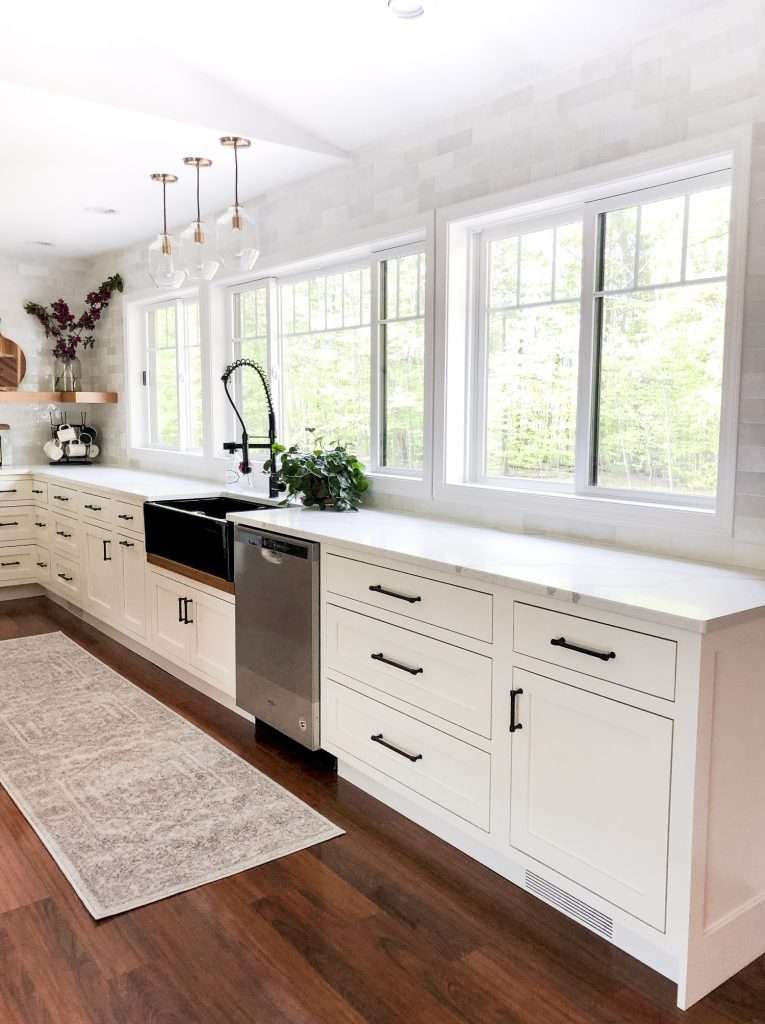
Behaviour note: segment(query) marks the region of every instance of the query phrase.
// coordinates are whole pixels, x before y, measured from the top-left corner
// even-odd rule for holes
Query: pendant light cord
[[[167,224],[166,201],[166,181],[162,180],[163,192],[163,232],[166,237],[167,234]]]
[[[201,223],[200,202],[200,166],[197,162],[196,169],[196,194],[197,216],[197,223]]]
[[[234,144],[235,172],[235,208],[239,208],[238,187],[238,147]]]

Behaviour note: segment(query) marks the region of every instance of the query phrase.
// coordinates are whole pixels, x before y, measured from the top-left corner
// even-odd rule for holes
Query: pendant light
[[[220,260],[211,241],[206,234],[200,211],[200,168],[212,167],[212,161],[202,157],[185,157],[183,163],[196,169],[196,219],[180,234],[180,262],[190,280],[197,281],[203,280],[208,281],[214,277],[220,266]]]
[[[225,136],[220,139],[222,145],[233,149],[235,170],[234,191],[234,202],[217,221],[217,247],[218,255],[227,269],[234,271],[248,271],[253,267],[259,256],[259,245],[255,226],[243,208],[239,205],[238,186],[238,150],[250,147],[251,143],[249,139],[236,136]]]
[[[176,260],[174,239],[167,232],[166,186],[177,182],[177,176],[164,173],[153,173],[150,180],[162,183],[163,197],[163,230],[151,244],[148,250],[148,273],[154,283],[158,288],[167,289],[174,289],[180,287],[185,277],[185,271],[180,268]]]

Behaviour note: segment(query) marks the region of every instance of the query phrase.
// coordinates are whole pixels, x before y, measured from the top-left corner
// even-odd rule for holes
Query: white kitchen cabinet
[[[189,600],[187,617],[193,619],[193,628],[190,632],[189,661],[191,668],[217,680],[220,687],[231,696],[235,696],[235,622],[234,609],[231,603],[199,591],[187,595]]]
[[[670,719],[578,687],[517,668],[514,673],[515,730],[512,735],[512,762],[510,812],[510,845],[659,930],[665,927],[669,813],[673,724]]]
[[[134,538],[117,533],[112,546],[116,562],[118,613],[119,624],[132,633],[144,637],[146,630],[146,592],[145,583],[146,571],[145,550],[144,543]]]
[[[84,572],[84,604],[87,610],[100,618],[113,619],[118,609],[118,577],[114,555],[114,546],[112,534],[110,530],[91,524],[86,524],[82,527]]]
[[[154,650],[180,665],[211,680],[215,686],[231,695],[235,692],[235,661],[234,648],[235,620],[233,603],[213,596],[199,588],[188,585],[162,572],[150,569],[148,587],[151,612],[150,642]]]
[[[151,642],[154,649],[172,660],[184,664],[188,662],[188,649],[189,645],[188,626],[184,621],[183,608],[183,599],[187,594],[188,588],[161,574],[149,571],[149,593],[151,616]]]

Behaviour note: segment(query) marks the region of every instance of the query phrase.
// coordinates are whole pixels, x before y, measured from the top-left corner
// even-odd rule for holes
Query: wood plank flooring
[[[93,921],[9,797],[0,789],[0,1024],[432,1024],[714,1024],[765,1024],[765,957],[749,967],[685,1014],[675,1009],[673,984],[327,771],[320,762],[272,734],[254,737],[248,724],[43,598],[0,603],[0,640],[60,629],[132,681],[169,705],[346,829],[346,836],[201,888],[98,923]]]

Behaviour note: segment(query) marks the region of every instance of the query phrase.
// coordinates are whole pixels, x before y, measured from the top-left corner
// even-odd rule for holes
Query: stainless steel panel
[[[239,526],[235,530],[234,558],[236,597],[236,676],[237,704],[264,722],[312,750],[319,749],[319,544]]]

